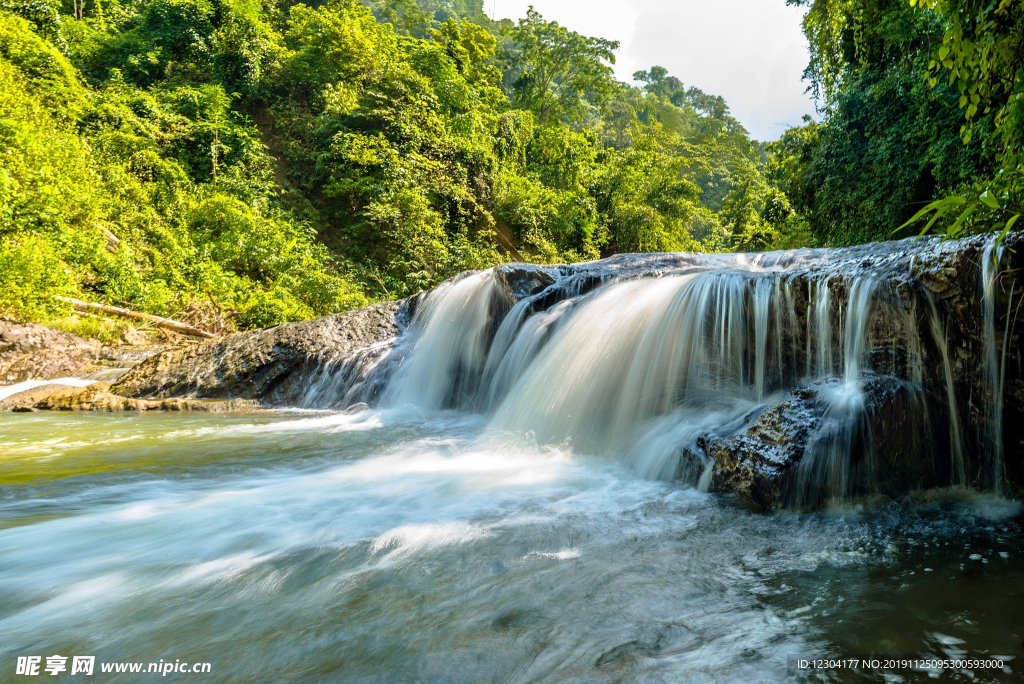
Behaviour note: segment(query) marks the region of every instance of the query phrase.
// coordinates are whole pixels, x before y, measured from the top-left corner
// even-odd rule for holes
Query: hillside
[[[704,93],[657,66],[635,74],[631,85],[613,78],[616,42],[580,35],[531,11],[520,20],[491,21],[479,0],[338,0],[312,5],[244,0],[125,0],[109,1],[1,0],[0,22],[0,317],[49,323],[76,333],[112,340],[126,335],[126,324],[77,314],[55,296],[72,297],[183,320],[217,333],[315,317],[420,292],[461,271],[506,261],[575,262],[637,251],[718,251],[854,244],[891,238],[904,221],[936,211],[929,227],[949,234],[1011,229],[1021,213],[1024,77],[1021,5],[1004,2],[986,8],[955,1],[866,0],[851,5],[825,0],[786,0],[807,7],[803,25],[811,51],[805,80],[818,97],[820,116],[768,143],[753,141],[722,98]]]
[[[785,198],[765,182],[763,146],[749,138],[722,99],[685,86],[658,67],[637,75],[639,87],[612,78],[615,43],[578,35],[533,13],[519,22],[492,22],[475,6],[392,3],[370,7],[347,0],[314,7],[233,0],[160,0],[63,6],[40,0],[5,0],[0,17],[0,135],[3,151],[0,190],[0,316],[48,322],[89,335],[117,335],[119,327],[104,320],[75,317],[53,295],[70,296],[239,330],[322,315],[414,293],[464,270],[506,261],[573,262],[629,251],[759,249],[774,242],[790,216]]]

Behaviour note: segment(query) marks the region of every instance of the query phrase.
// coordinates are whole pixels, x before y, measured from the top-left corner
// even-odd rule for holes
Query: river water
[[[179,680],[229,682],[768,682],[820,680],[787,672],[788,656],[820,657],[894,653],[948,657],[980,654],[1006,656],[1007,671],[931,672],[943,681],[1020,681],[1024,661],[1024,557],[1021,506],[993,496],[944,492],[810,513],[754,514],[688,484],[647,479],[620,459],[576,453],[565,448],[490,440],[482,418],[463,412],[316,412],[287,410],[228,415],[0,414],[0,681],[32,681],[12,674],[20,655],[95,655],[98,662],[210,662],[210,675],[170,674]],[[897,677],[848,671],[826,675],[821,681],[934,681],[924,672],[901,671]],[[152,680],[151,675],[119,676],[124,681]]]

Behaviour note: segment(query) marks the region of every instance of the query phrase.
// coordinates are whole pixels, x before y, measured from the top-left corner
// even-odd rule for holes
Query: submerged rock
[[[701,461],[701,454],[713,460],[712,491],[735,494],[749,506],[760,511],[770,511],[779,508],[784,500],[784,496],[807,447],[808,438],[820,419],[820,411],[816,401],[816,392],[811,388],[799,388],[764,410],[753,423],[737,434],[725,436],[709,434],[698,437],[694,446],[684,449],[684,459]]]

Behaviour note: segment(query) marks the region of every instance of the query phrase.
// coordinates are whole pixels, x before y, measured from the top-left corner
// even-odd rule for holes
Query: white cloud
[[[659,64],[685,83],[725,98],[734,114],[756,139],[776,140],[788,126],[798,125],[803,114],[814,114],[814,104],[801,77],[808,60],[807,44],[800,30],[801,9],[787,6],[784,0],[564,0],[485,0],[485,8],[491,16],[518,18],[524,16],[530,3],[545,17],[582,34],[618,40],[621,44],[615,70],[618,78],[630,82],[635,71]]]

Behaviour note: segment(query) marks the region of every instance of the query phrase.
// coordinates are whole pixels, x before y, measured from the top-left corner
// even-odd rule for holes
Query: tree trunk
[[[147,321],[155,325],[178,333],[195,337],[210,338],[215,338],[216,335],[180,322],[149,314],[137,312],[122,308],[109,306],[65,297],[58,297],[56,299],[72,304],[75,309],[81,311],[94,310],[121,317]]]

